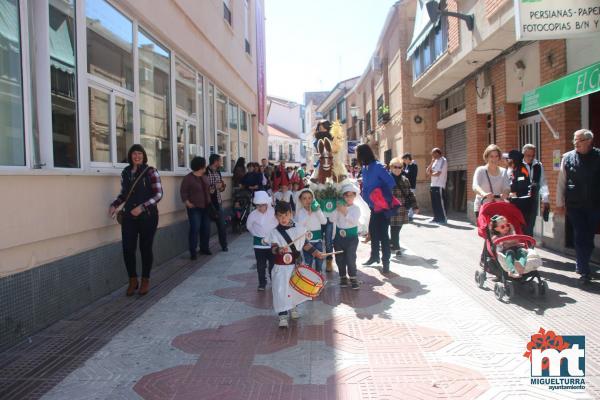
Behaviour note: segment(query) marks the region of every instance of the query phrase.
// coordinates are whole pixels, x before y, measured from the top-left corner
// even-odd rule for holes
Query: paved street
[[[377,268],[361,268],[361,290],[340,289],[333,273],[319,299],[300,305],[301,317],[289,330],[278,330],[269,292],[257,292],[250,236],[244,234],[231,243],[229,251],[191,263],[183,255],[156,269],[154,290],[145,298],[124,298],[122,290],[60,322],[0,357],[0,398],[89,399],[409,399],[447,398],[458,399],[531,399],[598,398],[600,393],[597,320],[598,288],[578,289],[570,260],[541,250],[545,263],[542,273],[551,288],[543,299],[521,290],[512,303],[500,303],[494,296],[489,279],[484,290],[477,288],[473,278],[482,244],[471,224],[452,220],[448,226],[431,225],[419,216],[414,224],[405,226],[400,237],[405,253],[393,261],[391,274],[383,277]],[[528,340],[541,327],[563,335],[586,335],[586,392],[554,391],[530,384],[530,363],[523,355]],[[368,245],[360,244],[359,260],[368,258]]]

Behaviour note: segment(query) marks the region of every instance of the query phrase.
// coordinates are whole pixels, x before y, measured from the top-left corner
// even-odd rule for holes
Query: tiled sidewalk
[[[246,235],[231,243],[229,253],[218,253],[130,323],[82,365],[46,394],[45,399],[319,399],[410,399],[447,398],[457,399],[530,398],[587,398],[585,393],[553,392],[529,385],[529,361],[523,357],[524,340],[486,307],[468,295],[424,258],[407,255],[410,265],[392,264],[393,273],[383,277],[377,268],[361,268],[362,288],[358,291],[338,288],[336,275],[330,274],[328,284],[319,299],[300,306],[302,317],[287,330],[280,330],[271,307],[270,292],[257,292],[250,236]],[[368,247],[361,244],[359,259],[367,259]]]

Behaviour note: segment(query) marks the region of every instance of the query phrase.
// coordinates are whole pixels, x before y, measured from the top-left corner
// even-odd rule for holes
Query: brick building
[[[572,132],[584,126],[596,131],[596,146],[599,142],[600,132],[599,110],[600,96],[598,92],[545,108],[543,114],[549,123],[536,111],[524,114],[520,113],[521,101],[525,93],[580,69],[596,63],[600,60],[600,40],[599,36],[568,39],[529,41],[517,42],[515,31],[515,13],[512,0],[463,1],[447,0],[447,10],[474,16],[474,30],[469,30],[465,22],[453,17],[441,17],[435,24],[430,21],[424,2],[418,0],[415,12],[415,27],[407,54],[413,65],[412,89],[415,96],[431,101],[433,108],[433,129],[430,133],[432,145],[442,148],[448,160],[449,170],[447,187],[448,207],[451,211],[464,213],[473,220],[473,205],[472,176],[476,167],[483,164],[482,153],[490,143],[495,143],[504,151],[521,148],[526,142],[537,145],[537,157],[543,164],[551,195],[551,205],[554,205],[560,155],[572,148]],[[547,246],[568,251],[572,244],[571,229],[563,217],[552,216],[547,223],[538,217],[535,233]]]

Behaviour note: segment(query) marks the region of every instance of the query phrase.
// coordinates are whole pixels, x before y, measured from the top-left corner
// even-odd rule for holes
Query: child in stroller
[[[520,278],[525,268],[528,253],[526,248],[517,240],[509,240],[496,245],[497,252],[502,254],[507,268],[509,277],[514,278]],[[495,215],[491,218],[490,227],[492,236],[491,237],[492,241],[496,241],[497,239],[511,235],[515,235],[515,229],[503,215]]]
[[[252,191],[245,189],[239,189],[234,192],[233,198],[233,203],[231,221],[232,228],[232,232],[239,234],[246,225],[246,223],[248,216],[252,210]]]
[[[537,270],[542,264],[541,259],[534,249],[536,242],[534,238],[522,234],[522,228],[525,222],[520,210],[513,204],[503,201],[497,201],[484,204],[480,208],[477,223],[479,236],[485,239],[484,249],[481,259],[481,265],[484,269],[475,271],[475,279],[479,287],[483,288],[486,280],[486,272],[495,275],[498,279],[494,286],[494,291],[498,300],[502,299],[505,294],[511,299],[515,293],[515,283],[527,284],[530,291],[539,294],[545,294],[548,285],[540,276]]]

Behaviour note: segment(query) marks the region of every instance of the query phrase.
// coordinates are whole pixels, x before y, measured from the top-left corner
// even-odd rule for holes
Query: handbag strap
[[[123,203],[122,207],[125,207],[125,205],[129,199],[133,192],[136,186],[139,181],[145,174],[149,168],[149,166],[147,166],[141,174],[137,177],[129,191]]]
[[[492,185],[490,177],[488,173],[487,168],[485,172],[487,177],[487,178],[490,188],[491,193],[494,194],[495,194],[494,191],[493,185]]]

